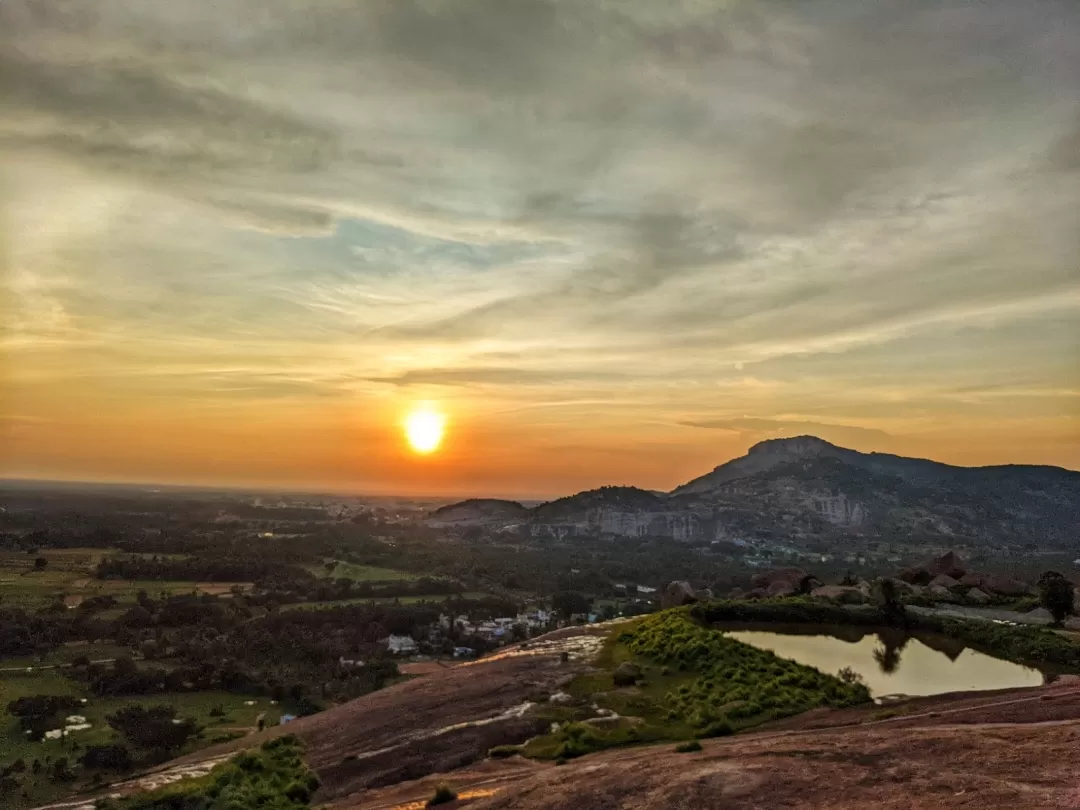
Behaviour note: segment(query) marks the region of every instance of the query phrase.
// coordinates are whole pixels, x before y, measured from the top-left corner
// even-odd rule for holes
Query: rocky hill
[[[741,456],[665,494],[628,487],[603,487],[527,509],[513,502],[468,501],[440,509],[431,518],[446,522],[448,515],[469,514],[476,524],[528,523],[536,533],[568,534],[583,531],[629,536],[664,536],[684,540],[713,540],[744,536],[829,537],[855,534],[867,537],[939,539],[951,543],[1035,543],[1041,546],[1067,546],[1078,541],[1076,516],[1080,513],[1080,472],[1051,467],[1012,465],[969,468],[881,453],[864,453],[837,446],[813,436],[763,441]],[[499,508],[474,504],[514,504]]]
[[[432,524],[454,525],[481,525],[492,522],[521,520],[529,515],[529,509],[515,501],[496,499],[470,499],[464,501],[444,506],[433,511],[429,519]]]
[[[876,536],[910,535],[952,537],[975,542],[982,540],[1014,540],[1063,545],[1075,539],[1076,514],[1080,513],[1080,473],[1059,468],[1015,465],[967,468],[932,461],[878,453],[866,454],[836,446],[812,436],[766,441],[752,447],[746,456],[731,461],[673,490],[672,498],[690,509],[745,510],[748,506],[764,515],[779,516],[811,533],[827,533],[831,527]]]
[[[541,521],[576,521],[589,512],[595,510],[607,510],[637,512],[661,512],[667,508],[666,495],[658,494],[634,487],[609,486],[583,492],[539,505],[531,511],[531,519]]]

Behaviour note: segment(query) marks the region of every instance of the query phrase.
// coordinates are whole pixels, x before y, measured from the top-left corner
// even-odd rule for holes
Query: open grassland
[[[273,704],[269,698],[256,698],[219,691],[168,693],[130,697],[100,698],[90,695],[82,683],[67,678],[58,670],[39,670],[32,673],[0,673],[0,768],[22,759],[28,768],[21,775],[18,795],[0,796],[0,807],[21,807],[39,804],[70,792],[84,782],[87,775],[75,764],[87,747],[123,742],[123,738],[108,725],[106,717],[125,706],[136,704],[144,706],[166,705],[174,707],[180,716],[194,718],[204,731],[180,753],[185,753],[255,731],[260,715],[266,725],[275,725],[280,719],[281,707]],[[67,695],[88,701],[75,713],[85,718],[92,728],[72,732],[65,738],[30,742],[7,710],[8,704],[19,698],[34,695]],[[48,774],[47,764],[65,757],[75,769],[77,780],[74,784],[59,783]],[[31,766],[36,759],[43,767],[35,774]]]
[[[305,567],[314,575],[322,578],[337,579],[347,579],[357,582],[376,582],[413,581],[419,579],[421,575],[409,572],[375,566],[361,565],[339,560],[327,559],[322,565],[314,564]]]
[[[94,577],[96,565],[112,552],[104,549],[47,549],[38,553],[0,552],[0,605],[36,611],[62,600],[70,607],[75,607],[84,600],[94,596],[111,596],[123,604],[133,604],[139,591],[145,591],[152,597],[198,592],[227,595],[235,585],[244,590],[250,589],[251,583],[142,580],[101,580]],[[41,570],[35,566],[35,560],[40,557],[47,562]]]
[[[44,667],[66,667],[84,656],[93,662],[108,661],[119,657],[132,655],[132,648],[108,642],[92,642],[74,641],[36,655],[4,658],[0,659],[0,674],[13,670]]]
[[[441,603],[452,597],[446,594],[433,594],[431,595],[412,595],[397,597],[359,597],[347,599],[318,602],[312,602],[292,603],[281,606],[281,611],[298,610],[308,611],[374,603],[379,604],[395,604],[408,605],[417,604],[422,602]],[[462,594],[455,594],[452,598],[476,599],[476,600],[492,598],[492,594],[484,592],[466,592]]]

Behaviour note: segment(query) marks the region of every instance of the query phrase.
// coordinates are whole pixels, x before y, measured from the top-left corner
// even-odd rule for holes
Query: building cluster
[[[514,627],[520,627],[523,635],[527,637],[547,629],[553,618],[552,612],[543,609],[539,609],[524,613],[520,613],[514,617],[502,617],[486,620],[473,621],[466,614],[453,617],[443,614],[439,617],[439,628],[443,633],[447,633],[454,628],[459,635],[474,636],[490,641],[506,640],[512,637]]]
[[[413,636],[392,634],[380,641],[391,655],[402,656],[416,655],[432,648],[444,647],[446,639],[478,639],[490,645],[500,646],[516,639],[526,639],[551,629],[555,614],[545,609],[536,609],[513,616],[474,620],[466,615],[452,616],[442,613],[437,622],[421,633],[422,641],[417,641]],[[453,657],[471,657],[477,653],[473,647],[459,645],[454,648]],[[362,661],[347,660],[343,658],[341,662],[343,666],[364,666]]]

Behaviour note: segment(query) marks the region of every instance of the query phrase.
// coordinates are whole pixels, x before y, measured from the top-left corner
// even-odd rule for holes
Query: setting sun
[[[429,407],[421,407],[411,412],[406,418],[404,424],[404,430],[408,443],[415,452],[422,454],[428,454],[437,450],[442,441],[445,429],[445,417]]]

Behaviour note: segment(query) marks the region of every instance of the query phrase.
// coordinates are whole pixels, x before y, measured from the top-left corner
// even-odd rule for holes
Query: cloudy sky
[[[667,489],[773,436],[812,433],[844,445],[974,464],[1025,462],[1080,467],[1080,5],[1074,0],[784,0],[0,0],[0,475],[25,477],[300,486],[374,492],[549,495],[612,482]],[[451,425],[443,451],[420,460],[405,449],[398,424],[416,402],[433,402]]]

